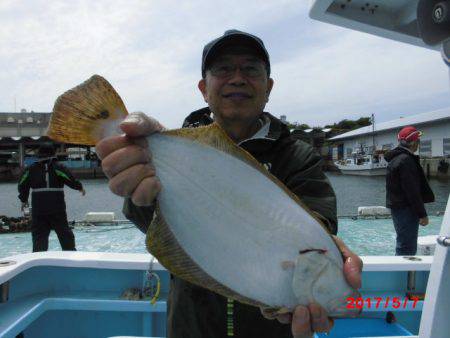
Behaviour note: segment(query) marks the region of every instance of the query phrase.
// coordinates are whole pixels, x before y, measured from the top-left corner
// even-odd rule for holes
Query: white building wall
[[[431,123],[415,126],[424,133],[420,139],[424,141],[431,140],[432,157],[439,157],[443,156],[443,142],[444,138],[450,138],[450,120],[437,123]],[[397,135],[401,128],[393,130],[383,131],[375,135],[374,139],[375,149],[380,150],[386,147],[388,145],[392,145],[392,148],[398,145]],[[344,148],[344,158],[348,157],[348,149],[355,151],[361,144],[367,148],[372,146],[373,139],[372,135],[363,135],[348,139],[343,140]]]
[[[423,134],[421,138],[423,140],[431,140],[432,144],[432,157],[438,157],[443,156],[443,138],[450,138],[450,121],[447,121],[439,124],[428,125],[422,126],[424,127],[419,130],[423,130]]]
[[[443,156],[443,140],[437,139],[433,139],[432,142],[432,156],[435,157],[439,157]]]

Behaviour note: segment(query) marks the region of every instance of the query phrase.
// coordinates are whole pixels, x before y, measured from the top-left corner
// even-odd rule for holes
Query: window
[[[450,156],[450,138],[444,138],[443,141],[443,155],[446,156]]]
[[[420,140],[419,155],[422,157],[432,157],[432,141],[430,140]]]
[[[352,153],[352,148],[346,148],[346,157],[351,157]]]

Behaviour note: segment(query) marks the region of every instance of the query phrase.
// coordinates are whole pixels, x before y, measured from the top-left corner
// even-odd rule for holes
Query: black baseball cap
[[[204,46],[202,58],[202,77],[205,77],[207,68],[212,60],[217,56],[219,51],[226,50],[227,47],[232,46],[240,45],[252,48],[256,53],[265,63],[268,76],[270,76],[270,62],[269,55],[262,40],[256,36],[248,33],[233,29],[225,31],[226,32],[222,36],[213,40]]]
[[[55,152],[55,149],[53,145],[51,144],[43,144],[39,147],[38,152],[38,157],[50,157],[54,156]]]

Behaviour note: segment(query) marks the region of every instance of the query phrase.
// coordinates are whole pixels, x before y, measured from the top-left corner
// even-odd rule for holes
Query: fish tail
[[[99,75],[94,75],[83,83],[67,91],[58,97],[55,103],[47,132],[47,136],[55,141],[60,142],[84,145],[94,145],[103,138],[112,134],[117,133],[118,126],[123,119],[127,116],[128,112],[121,98],[108,81]]]

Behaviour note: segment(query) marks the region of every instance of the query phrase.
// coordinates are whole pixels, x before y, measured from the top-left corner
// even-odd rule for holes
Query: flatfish
[[[292,310],[297,304],[319,303],[334,317],[354,315],[356,310],[347,308],[347,297],[357,297],[358,293],[347,284],[343,274],[343,258],[333,238],[313,213],[287,188],[248,153],[236,145],[218,125],[214,123],[205,127],[162,131],[148,137],[149,148],[156,171],[163,187],[158,196],[156,210],[147,233],[147,248],[170,272],[188,281],[243,303],[277,309]],[[119,133],[118,126],[128,113],[122,100],[110,84],[102,76],[95,75],[87,81],[63,94],[56,100],[47,135],[55,141],[75,144],[94,145],[103,138]]]

